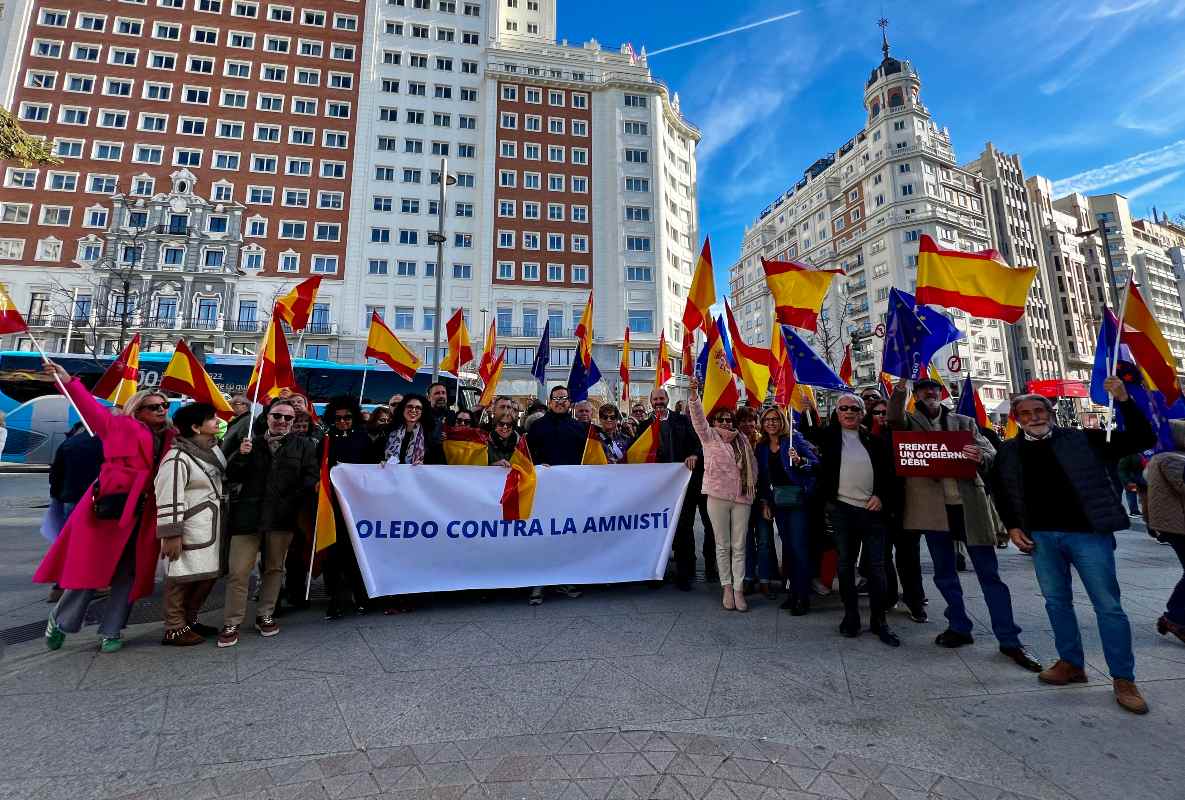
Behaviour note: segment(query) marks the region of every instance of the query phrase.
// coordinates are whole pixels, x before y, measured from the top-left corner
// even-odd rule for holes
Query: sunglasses
[[[887,416],[887,411],[883,410],[877,410],[870,413],[874,416]]]
[[[168,407],[168,403],[156,403],[154,404],[141,404],[140,409],[152,412],[160,412]]]
[[[338,421],[348,421],[352,420],[352,415],[348,413],[343,414],[336,414],[334,418]]]
[[[423,408],[419,405],[412,406],[410,405],[405,407],[405,411],[418,413],[422,413]]]
[[[841,405],[836,407],[838,412],[859,413],[863,410],[859,406],[847,405]]]
[[[715,421],[718,424],[733,424],[733,417],[718,416]]]
[[[564,396],[562,397],[552,397],[551,402],[559,404],[568,403],[570,397]]]
[[[454,423],[458,426],[471,426],[471,420],[467,418],[457,418]]]
[[[273,419],[280,421],[291,421],[295,419],[295,415],[289,415],[277,413],[270,413],[269,416]]]

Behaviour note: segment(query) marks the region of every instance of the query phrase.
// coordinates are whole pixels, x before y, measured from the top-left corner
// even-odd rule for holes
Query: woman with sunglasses
[[[791,433],[785,414],[776,406],[763,409],[760,418],[761,439],[754,452],[758,467],[758,483],[763,515],[766,519],[775,521],[781,541],[785,573],[789,580],[789,594],[781,608],[798,617],[808,612],[813,570],[808,509],[815,486],[815,472],[819,459],[814,447],[797,431]]]
[[[625,463],[627,452],[632,439],[626,434],[621,426],[621,414],[615,405],[607,403],[599,407],[598,414],[601,431],[602,443],[606,458],[609,464]]]
[[[413,465],[446,463],[441,445],[434,435],[435,431],[434,415],[430,413],[427,398],[419,394],[407,394],[395,410],[393,428],[387,440],[382,461],[388,464],[404,464]]]
[[[723,587],[722,604],[726,610],[749,611],[743,592],[748,524],[757,485],[757,467],[752,448],[747,438],[734,429],[734,410],[730,408],[715,408],[707,418],[698,394],[699,382],[693,377],[690,382],[689,410],[693,426],[703,446],[704,462],[703,492],[707,497],[707,508],[715,536],[717,570]]]
[[[168,398],[158,391],[145,390],[134,393],[121,408],[113,411],[100,404],[78,378],[72,378],[62,367],[49,361],[44,368],[46,375],[58,381],[96,437],[102,442],[104,459],[97,481],[80,501],[33,576],[35,582],[61,585],[65,590],[49,617],[45,634],[47,646],[54,651],[62,646],[66,634],[78,632],[97,589],[110,586],[110,596],[99,627],[101,653],[114,653],[122,648],[121,634],[136,599],[152,594],[160,551],[157,539],[157,507],[153,482],[162,458],[171,445],[175,434],[168,420]]]

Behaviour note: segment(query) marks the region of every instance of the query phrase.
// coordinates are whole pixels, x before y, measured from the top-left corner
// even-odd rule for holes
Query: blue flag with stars
[[[909,308],[913,309],[919,319],[928,330],[929,334],[921,349],[922,363],[918,374],[923,374],[937,352],[948,345],[965,338],[966,334],[957,328],[948,316],[942,312],[925,305],[918,306],[914,295],[900,290],[896,290]]]
[[[885,331],[882,371],[896,377],[909,378],[917,375],[920,367],[924,364],[924,354],[931,332],[911,307],[901,292],[894,288],[890,292]]]
[[[546,370],[549,364],[550,358],[549,319],[545,324],[534,361],[531,368],[531,373],[539,383],[546,387]]]
[[[846,392],[852,390],[799,334],[795,328],[783,324],[782,329],[784,333],[788,356],[794,372],[796,382],[802,384],[819,388]]]
[[[585,369],[582,359],[578,357],[578,352],[573,359],[568,380],[568,389],[571,402],[575,403],[587,400],[590,388],[601,380],[601,375],[594,359],[590,359],[589,368]]]

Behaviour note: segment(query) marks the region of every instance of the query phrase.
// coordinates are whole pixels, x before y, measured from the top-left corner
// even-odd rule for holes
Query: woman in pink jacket
[[[119,411],[101,405],[77,378],[73,379],[61,366],[47,363],[45,372],[60,382],[103,447],[104,461],[97,481],[78,504],[32,578],[39,583],[57,583],[66,590],[49,616],[45,637],[51,651],[62,647],[66,633],[78,632],[97,589],[110,586],[110,595],[99,627],[101,653],[114,653],[122,647],[121,633],[136,599],[152,594],[160,546],[156,538],[155,474],[164,453],[169,449],[174,435],[167,416],[168,398],[152,389],[135,393]]]
[[[705,469],[702,492],[707,496],[707,509],[715,535],[717,565],[723,590],[722,605],[727,610],[749,611],[743,592],[746,555],[746,542],[749,518],[756,491],[757,467],[752,448],[747,438],[734,429],[734,411],[730,408],[717,408],[707,419],[698,394],[699,382],[691,378],[689,410],[692,422],[703,448]]]

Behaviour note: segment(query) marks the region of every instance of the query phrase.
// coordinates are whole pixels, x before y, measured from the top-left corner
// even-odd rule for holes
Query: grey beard
[[[918,406],[922,409],[924,414],[931,418],[935,418],[939,415],[941,408],[941,402],[934,400],[923,400],[918,402]]]

